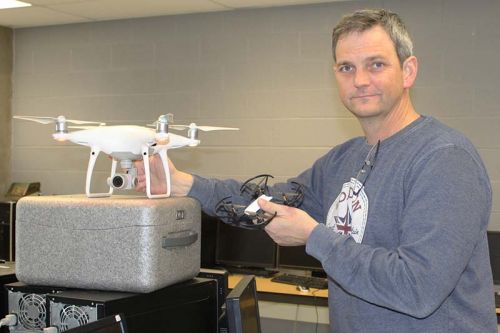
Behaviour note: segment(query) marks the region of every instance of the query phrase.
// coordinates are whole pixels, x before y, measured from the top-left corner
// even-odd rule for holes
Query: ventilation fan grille
[[[20,298],[19,303],[19,309],[18,318],[19,322],[24,328],[29,329],[43,329],[45,326],[45,321],[47,312],[46,307],[45,296],[38,294],[26,294]]]
[[[97,308],[94,306],[78,305],[63,303],[55,302],[50,299],[50,322],[51,326],[56,326],[59,330],[59,332],[63,332],[69,329],[84,325],[90,322],[97,320]]]
[[[47,309],[46,304],[46,294],[42,293],[34,293],[18,291],[8,290],[8,309],[9,313],[17,314],[18,322],[16,326],[10,328],[10,332],[15,333],[36,333],[41,332],[46,326]]]
[[[83,309],[85,308],[74,305],[68,305],[63,308],[60,312],[61,323],[59,327],[61,331],[65,331],[69,329],[87,324],[90,320],[89,314]]]

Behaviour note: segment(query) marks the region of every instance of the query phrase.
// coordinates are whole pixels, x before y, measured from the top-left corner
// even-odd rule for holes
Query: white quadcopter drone
[[[144,163],[146,182],[146,193],[149,198],[162,198],[169,197],[171,189],[169,169],[167,155],[167,150],[187,146],[193,147],[199,145],[198,130],[206,131],[223,130],[238,130],[238,128],[199,126],[194,123],[187,125],[173,125],[173,114],[160,115],[156,122],[152,124],[156,129],[141,126],[127,125],[105,126],[105,123],[67,119],[63,116],[53,117],[21,116],[14,116],[15,119],[19,119],[37,122],[43,124],[55,123],[56,129],[53,138],[59,141],[64,141],[68,140],[74,143],[90,147],[91,149],[86,178],[86,197],[107,197],[112,195],[114,189],[134,189],[137,183],[137,171],[132,161],[143,159]],[[97,157],[101,151],[112,157],[111,175],[107,180],[109,187],[109,193],[91,193],[90,190],[92,174]],[[149,161],[149,155],[159,154],[164,168],[167,185],[166,193],[160,194],[151,194],[151,181]],[[169,133],[169,129],[188,130],[188,137]],[[118,160],[124,173],[116,173],[117,164]],[[80,129],[68,133],[69,128]],[[68,122],[79,126],[67,126]]]

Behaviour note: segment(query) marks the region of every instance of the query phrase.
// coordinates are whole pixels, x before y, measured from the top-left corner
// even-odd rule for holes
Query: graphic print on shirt
[[[351,181],[343,184],[341,191],[331,206],[327,215],[326,226],[333,229],[337,233],[345,235],[350,235],[357,243],[361,243],[364,235],[368,212],[368,198],[362,185],[357,179],[351,177]]]

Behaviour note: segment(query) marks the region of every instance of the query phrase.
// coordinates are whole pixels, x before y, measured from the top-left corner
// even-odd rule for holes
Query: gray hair
[[[401,18],[395,13],[382,9],[371,10],[366,9],[357,11],[343,17],[333,30],[332,39],[332,44],[333,58],[336,63],[336,47],[339,39],[344,35],[354,32],[363,32],[375,26],[381,26],[387,32],[394,44],[395,48],[401,66],[405,60],[413,54],[413,44],[408,32]]]

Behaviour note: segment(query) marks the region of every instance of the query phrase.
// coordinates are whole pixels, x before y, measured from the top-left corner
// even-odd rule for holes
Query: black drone
[[[269,178],[275,178],[271,175],[267,174],[262,174],[249,179],[243,183],[240,189],[240,195],[225,197],[216,204],[215,211],[217,217],[224,223],[247,229],[263,229],[277,214],[272,215],[266,214],[260,209],[255,212],[247,210],[249,204],[258,198],[263,195],[271,197],[271,202],[293,207],[297,207],[302,203],[304,196],[304,185],[291,181],[289,191],[280,191],[268,186]]]

